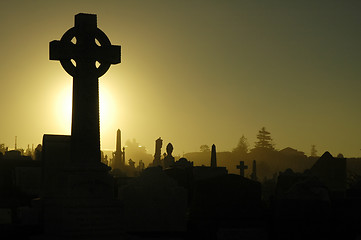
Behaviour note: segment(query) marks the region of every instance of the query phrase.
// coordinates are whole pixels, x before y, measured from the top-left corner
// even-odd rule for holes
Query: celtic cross
[[[99,89],[98,78],[105,74],[111,64],[115,64],[120,63],[120,46],[111,45],[110,41],[106,35],[97,26],[97,17],[93,14],[86,14],[80,13],[75,16],[75,26],[71,28],[63,35],[61,39],[50,42],[49,53],[50,60],[59,60],[65,71],[73,77],[73,98],[71,140],[72,161],[80,163],[96,163],[100,162],[100,141],[99,118]]]

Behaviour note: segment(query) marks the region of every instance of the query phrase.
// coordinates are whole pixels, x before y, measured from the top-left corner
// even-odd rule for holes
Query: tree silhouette
[[[272,142],[272,138],[270,136],[270,132],[266,131],[265,127],[262,127],[262,128],[259,132],[257,136],[258,141],[255,144],[255,148],[265,148],[267,149],[274,150],[274,144]]]
[[[206,145],[201,145],[200,148],[200,152],[210,152],[210,150],[209,146],[205,144]]]
[[[242,136],[239,140],[238,144],[236,148],[234,148],[232,152],[236,154],[242,155],[246,155],[248,152],[249,144],[246,137],[243,134]]]

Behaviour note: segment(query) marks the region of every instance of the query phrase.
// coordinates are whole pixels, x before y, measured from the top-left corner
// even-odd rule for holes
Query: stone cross
[[[80,13],[75,16],[75,26],[71,28],[63,35],[61,39],[50,42],[49,56],[51,60],[59,60],[65,71],[73,77],[73,95],[71,141],[71,151],[73,163],[84,163],[88,164],[100,162],[101,155],[100,150],[99,103],[99,89],[98,78],[105,74],[111,64],[115,64],[120,63],[120,46],[111,45],[110,41],[106,35],[97,26],[97,16],[93,14],[86,14]]]
[[[244,161],[240,161],[240,163],[241,164],[237,165],[237,169],[240,169],[240,176],[244,177],[244,170],[248,169],[248,165],[247,167],[244,163]]]

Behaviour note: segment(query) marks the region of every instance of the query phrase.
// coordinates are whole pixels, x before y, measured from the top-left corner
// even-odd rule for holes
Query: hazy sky
[[[103,149],[115,149],[116,129],[121,128],[123,142],[134,138],[141,144],[146,146],[149,153],[154,154],[154,141],[161,136],[165,146],[169,142],[173,142],[175,155],[198,150],[201,144],[217,144],[217,151],[230,150],[236,146],[240,137],[244,134],[253,148],[258,130],[264,126],[270,131],[278,150],[288,146],[309,154],[313,143],[320,154],[328,150],[334,155],[341,152],[347,157],[360,157],[361,151],[361,1],[304,0],[300,1],[208,1],[151,1],[78,1],[34,1],[0,1],[1,53],[1,112],[0,141],[13,149],[16,135],[19,147],[41,143],[43,134],[70,134],[72,77],[65,72],[58,61],[49,61],[49,41],[60,39],[64,32],[74,26],[74,15],[81,12],[97,14],[99,28],[107,34],[113,44],[122,45],[122,63],[114,66],[100,79],[101,117],[101,145]]]

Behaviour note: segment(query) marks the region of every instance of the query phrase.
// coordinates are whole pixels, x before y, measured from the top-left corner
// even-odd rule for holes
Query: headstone
[[[123,162],[124,158],[123,159],[123,154],[121,146],[121,133],[120,129],[117,130],[116,143],[116,150],[114,153],[112,165],[113,170],[114,169],[123,169],[125,165],[125,162]]]
[[[120,46],[115,46],[111,44],[107,36],[97,26],[97,15],[80,13],[75,16],[75,26],[67,31],[62,37],[60,41],[54,41],[50,42],[50,60],[59,60],[66,72],[73,77],[73,104],[71,136],[71,147],[73,164],[78,163],[83,163],[97,165],[100,163],[100,145],[99,114],[99,87],[98,78],[105,74],[111,64],[116,64],[120,62]],[[73,66],[72,59],[76,62],[76,66]],[[76,41],[75,45],[72,41],[74,37]],[[100,47],[96,43],[96,39],[100,43]],[[96,67],[96,62],[100,63],[99,67]]]
[[[167,154],[164,159],[163,162],[164,160],[164,168],[168,168],[173,166],[175,162],[175,160],[173,156],[172,155],[173,149],[173,145],[170,143],[169,143],[166,148]]]
[[[274,213],[273,224],[275,233],[281,239],[287,239],[291,236],[297,236],[297,239],[308,239],[312,238],[319,239],[329,239],[330,236],[326,237],[330,232],[331,208],[331,204],[327,188],[325,186],[318,178],[307,173],[295,173],[290,168],[285,171],[280,173],[278,177],[276,192],[276,197],[274,203]]]
[[[195,229],[200,231],[204,234],[212,234],[204,237],[204,239],[213,239],[219,229],[230,228],[238,228],[242,229],[257,228],[264,224],[262,212],[261,193],[261,184],[235,174],[229,174],[196,181],[194,185],[194,194],[191,205],[190,214],[190,226]]]
[[[346,188],[346,178],[347,180],[346,171],[346,158],[334,158],[329,152],[325,152],[317,161],[310,170],[310,174],[317,177],[321,182],[325,184],[328,189],[329,189],[331,194],[342,198],[345,194]]]
[[[11,151],[6,151],[4,157],[6,159],[20,159],[21,157],[21,152],[18,150],[9,150]]]
[[[241,170],[240,171],[240,176],[244,177],[245,175],[244,174],[244,170],[248,169],[248,166],[245,165],[244,161],[240,161],[240,163],[241,164],[237,165],[237,169]]]
[[[174,163],[173,167],[184,168],[193,168],[193,162],[187,160],[187,159],[183,157],[181,158],[177,161]]]
[[[122,150],[123,150],[122,153],[122,161],[125,165],[125,147],[123,147]]]
[[[211,166],[212,168],[216,168],[217,166],[216,150],[216,148],[215,144],[212,145],[211,156]]]
[[[124,214],[126,230],[130,232],[184,232],[186,229],[187,193],[185,189],[177,185],[176,181],[166,175],[160,167],[149,167],[142,172],[140,176],[129,180],[127,184],[119,189],[119,196],[124,204]]]
[[[155,148],[155,153],[153,162],[153,166],[161,166],[161,152],[162,144],[163,140],[159,137],[156,141]]]
[[[120,47],[112,45],[107,37],[97,26],[96,14],[81,14],[75,15],[75,26],[67,31],[62,37],[60,41],[51,41],[50,46],[50,60],[59,60],[66,72],[73,76],[73,95],[72,132],[71,136],[44,135],[43,142],[43,192],[42,196],[44,229],[45,234],[54,235],[77,236],[92,236],[118,233],[121,228],[121,203],[114,198],[114,181],[107,171],[111,169],[101,162],[99,131],[99,119],[98,78],[108,70],[111,64],[120,63]],[[71,41],[76,38],[76,44]],[[77,64],[73,66],[72,60]],[[99,68],[95,65],[99,62]],[[100,45],[96,44],[96,39]]]

